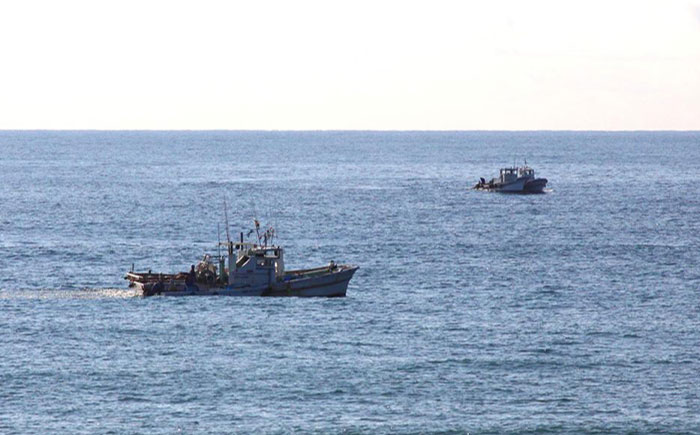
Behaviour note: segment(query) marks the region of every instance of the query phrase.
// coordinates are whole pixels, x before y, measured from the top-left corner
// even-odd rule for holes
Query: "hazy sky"
[[[75,1],[7,0],[0,3],[0,129],[558,129],[700,129],[700,1],[581,1],[485,1],[241,1]]]

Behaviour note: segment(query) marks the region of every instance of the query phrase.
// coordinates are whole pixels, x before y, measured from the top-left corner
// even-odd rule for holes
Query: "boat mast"
[[[225,196],[224,201],[225,222],[226,228],[227,246],[228,262],[229,266],[228,277],[228,284],[229,286],[233,285],[234,272],[234,268],[235,264],[233,256],[233,244],[231,243],[229,225],[227,209],[227,204]],[[222,268],[222,276],[223,274],[223,266]]]
[[[227,205],[225,197],[224,200],[224,205],[225,219],[226,231],[227,241],[230,245],[231,241],[230,239],[229,224],[227,212]]]

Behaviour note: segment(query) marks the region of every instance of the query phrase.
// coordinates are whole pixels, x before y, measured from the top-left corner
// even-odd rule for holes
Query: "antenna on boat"
[[[256,217],[254,219],[255,229],[258,241],[259,244],[261,238],[259,230],[260,226],[260,224]]]
[[[254,226],[255,226],[254,230],[250,230],[248,234],[249,235],[254,231],[255,231],[257,239],[258,244],[261,240],[261,236],[259,230],[260,226],[260,222],[257,218],[257,210],[254,199],[251,199],[251,201],[253,209],[253,218]]]
[[[227,252],[229,257],[229,261],[230,263],[233,253],[233,244],[231,243],[229,226],[226,197],[224,195],[224,201],[225,223],[226,227],[227,247]]]
[[[224,207],[225,217],[226,233],[227,241],[230,245],[231,239],[230,240],[229,224],[227,210],[227,205],[226,198],[224,198]]]
[[[273,231],[276,238],[277,236],[277,220],[275,217],[273,224]]]
[[[220,250],[221,244],[220,229],[220,225],[221,224],[217,223],[217,228],[218,250],[218,257],[221,258],[221,248]]]

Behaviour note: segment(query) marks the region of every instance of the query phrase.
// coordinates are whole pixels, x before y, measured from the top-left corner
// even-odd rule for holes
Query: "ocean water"
[[[700,132],[96,132],[0,132],[0,433],[431,433],[700,433]],[[122,280],[127,269],[186,270],[205,252],[215,253],[227,199],[232,233],[249,230],[254,217],[277,228],[289,267],[309,267],[333,261],[360,265],[344,299],[261,298],[138,298]],[[468,190],[481,177],[494,177],[500,167],[525,160],[550,182],[547,195],[514,196]]]

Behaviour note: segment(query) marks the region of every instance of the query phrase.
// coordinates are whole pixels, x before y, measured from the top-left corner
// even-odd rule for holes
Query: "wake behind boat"
[[[344,297],[350,280],[359,267],[353,265],[335,264],[332,260],[328,265],[314,268],[286,271],[284,265],[284,248],[266,243],[273,238],[274,229],[270,228],[262,236],[258,233],[258,243],[243,242],[243,232],[239,242],[226,241],[218,245],[226,248],[227,254],[214,257],[206,253],[202,260],[188,272],[169,274],[129,271],[125,277],[144,297],[156,295],[171,296],[201,296],[216,295],[239,296],[287,296],[310,297]],[[260,224],[255,220],[257,231]]]
[[[493,179],[488,182],[482,177],[473,189],[499,192],[504,193],[543,193],[548,181],[546,178],[535,178],[535,170],[525,164],[525,166],[517,167],[508,167],[500,169],[499,177]]]

